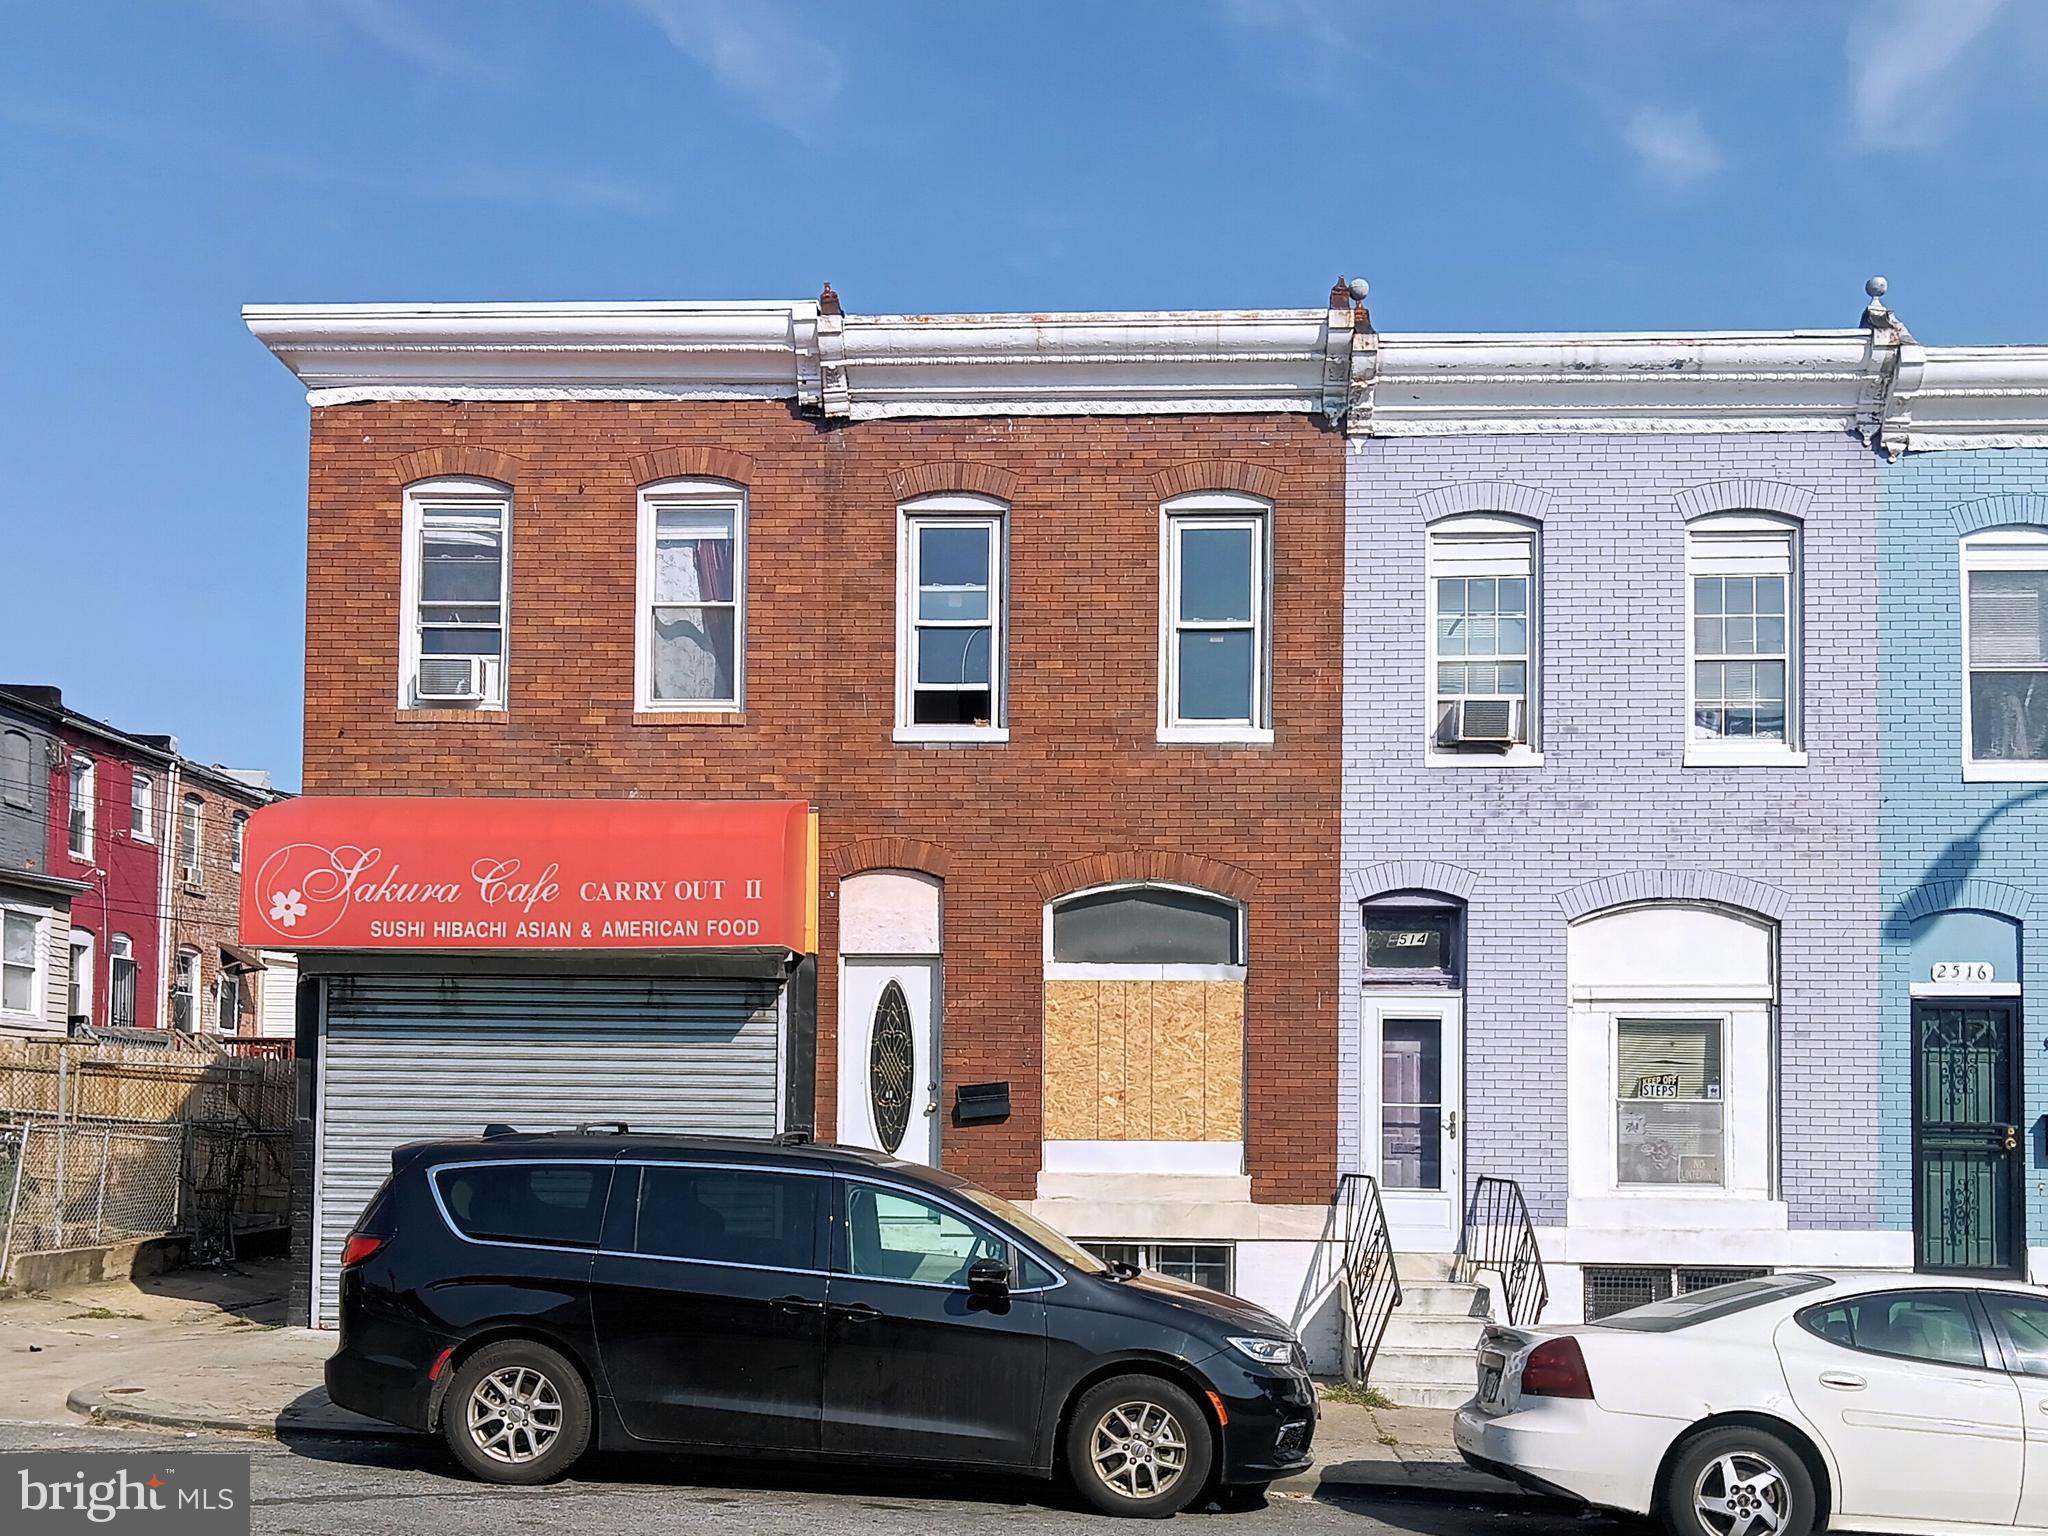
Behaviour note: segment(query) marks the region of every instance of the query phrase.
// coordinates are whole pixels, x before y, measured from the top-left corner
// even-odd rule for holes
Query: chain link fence
[[[179,1228],[186,1136],[183,1128],[67,1124],[29,1121],[20,1127],[7,1213],[6,1254],[0,1257],[0,1274],[15,1254],[99,1246],[169,1233]]]

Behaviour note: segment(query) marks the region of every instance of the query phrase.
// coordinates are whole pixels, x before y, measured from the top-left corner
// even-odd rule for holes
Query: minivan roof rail
[[[493,1122],[485,1125],[482,1132],[483,1139],[494,1139],[518,1134],[516,1128],[509,1124],[501,1122]]]
[[[624,1135],[629,1133],[629,1125],[623,1121],[594,1121],[577,1124],[574,1133],[579,1135],[602,1134]]]

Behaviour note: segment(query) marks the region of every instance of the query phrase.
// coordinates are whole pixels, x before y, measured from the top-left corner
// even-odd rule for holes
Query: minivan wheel
[[[1784,1440],[1764,1430],[1736,1425],[1705,1432],[1686,1445],[1666,1476],[1659,1512],[1669,1536],[1810,1536],[1816,1520],[1817,1504],[1812,1478],[1804,1459]]]
[[[1208,1483],[1214,1451],[1208,1422],[1190,1395],[1169,1381],[1150,1375],[1127,1375],[1106,1380],[1090,1388],[1074,1407],[1065,1439],[1065,1467],[1074,1485],[1093,1508],[1112,1515],[1146,1518],[1168,1518],[1192,1502]]]
[[[448,1386],[441,1413],[443,1435],[456,1458],[473,1476],[502,1484],[538,1484],[561,1476],[580,1458],[590,1439],[592,1416],[589,1396],[579,1372],[563,1355],[548,1346],[524,1340],[505,1340],[485,1346],[462,1363]]]

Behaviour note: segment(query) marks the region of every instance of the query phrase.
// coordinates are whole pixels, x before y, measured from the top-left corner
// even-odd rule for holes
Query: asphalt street
[[[658,1536],[662,1533],[743,1532],[774,1536],[850,1536],[860,1533],[966,1536],[1085,1531],[1101,1536],[1120,1527],[1066,1502],[1048,1485],[983,1477],[809,1469],[783,1465],[619,1457],[586,1464],[575,1478],[542,1490],[492,1488],[465,1479],[429,1445],[308,1439],[290,1443],[88,1427],[0,1424],[0,1451],[151,1449],[249,1454],[252,1459],[253,1529],[268,1536],[332,1536],[356,1531],[384,1536],[498,1536],[527,1531],[563,1536]],[[1522,1536],[1646,1536],[1639,1529],[1596,1517],[1483,1508],[1450,1502],[1342,1500],[1274,1496],[1259,1510],[1237,1515],[1213,1511],[1182,1516],[1180,1522],[1220,1536],[1396,1532],[1448,1536],[1483,1530]]]

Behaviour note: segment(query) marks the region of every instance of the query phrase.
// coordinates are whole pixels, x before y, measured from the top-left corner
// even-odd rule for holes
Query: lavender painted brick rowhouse
[[[1360,440],[1349,453],[1345,687],[1340,1155],[1344,1167],[1380,1173],[1381,1011],[1363,1005],[1363,902],[1398,890],[1429,891],[1464,902],[1462,1174],[1518,1178],[1544,1241],[1562,1316],[1577,1308],[1578,1265],[1595,1263],[1728,1266],[1879,1259],[1879,1073],[1876,681],[1877,457],[1850,433],[1571,433]],[[1566,950],[1573,921],[1650,902],[1746,914],[1776,955],[1768,1025],[1727,1036],[1729,1099],[1767,1083],[1767,1197],[1715,1206],[1713,1190],[1587,1189],[1586,1171],[1603,1166],[1572,1142],[1595,1137],[1611,1172],[1614,1104],[1568,1088],[1573,1008]],[[1794,735],[1803,763],[1688,766],[1688,520],[1743,510],[1777,514],[1796,534],[1799,629]],[[1460,513],[1506,512],[1537,528],[1534,754],[1529,761],[1430,762],[1428,528]],[[1639,1194],[1641,1221],[1630,1231],[1628,1198]]]

